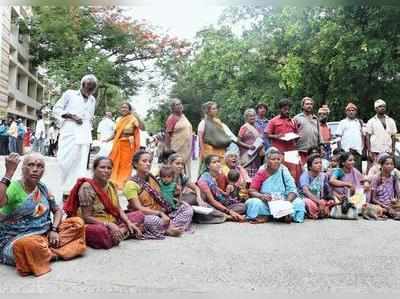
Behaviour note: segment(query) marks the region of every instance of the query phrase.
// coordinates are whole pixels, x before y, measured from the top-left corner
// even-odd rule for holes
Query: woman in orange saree
[[[117,120],[116,127],[113,138],[113,147],[109,157],[112,161],[114,166],[112,172],[111,181],[115,183],[119,189],[122,189],[126,180],[131,176],[132,170],[132,161],[133,155],[140,149],[140,138],[139,121],[132,113],[132,106],[128,103],[123,103],[120,108],[121,117]]]

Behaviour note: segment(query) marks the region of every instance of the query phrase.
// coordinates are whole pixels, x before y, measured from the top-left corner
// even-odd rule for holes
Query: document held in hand
[[[255,145],[255,149],[253,150],[248,150],[248,154],[249,156],[253,156],[260,148],[262,145],[263,147],[263,139],[259,137],[258,136],[253,144],[254,147]]]
[[[294,151],[290,151],[284,152],[284,161],[290,163],[294,164],[298,164],[300,162],[300,158],[299,153],[297,150],[292,150]]]
[[[285,216],[290,215],[294,212],[292,203],[288,201],[284,200],[273,200],[268,202],[268,205],[271,213],[274,218],[281,218]]]
[[[288,133],[286,133],[283,137],[279,138],[284,141],[290,141],[300,138],[300,136],[299,135],[292,132]]]

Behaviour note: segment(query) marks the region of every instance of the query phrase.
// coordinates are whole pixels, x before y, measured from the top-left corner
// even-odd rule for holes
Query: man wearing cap
[[[362,167],[362,157],[364,149],[364,141],[363,124],[362,120],[357,118],[358,108],[355,104],[350,102],[345,108],[346,118],[340,121],[336,133],[336,135],[341,138],[338,142],[338,148],[342,149],[347,152],[352,152],[356,162],[356,168],[361,171]]]
[[[395,152],[395,134],[397,133],[397,129],[395,121],[393,119],[386,115],[386,104],[382,99],[378,99],[374,104],[376,115],[369,120],[367,124],[366,130],[367,134],[367,146],[369,157],[374,162],[376,158],[380,153],[388,153],[390,154]]]

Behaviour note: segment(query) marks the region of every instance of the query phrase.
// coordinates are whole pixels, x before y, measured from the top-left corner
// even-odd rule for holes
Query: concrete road
[[[153,294],[195,295],[222,294],[259,294],[277,292],[281,294],[316,293],[335,294],[343,292],[359,293],[390,292],[400,293],[400,244],[399,233],[400,223],[391,220],[378,222],[361,220],[355,221],[323,220],[325,221],[307,221],[303,224],[279,224],[275,223],[258,225],[229,223],[214,225],[195,226],[195,233],[178,238],[168,238],[162,241],[142,241],[132,240],[123,242],[120,246],[107,251],[89,249],[84,257],[67,262],[57,262],[52,264],[52,272],[39,278],[28,277],[23,279],[17,275],[14,268],[0,265],[0,293],[101,293],[108,292],[146,295]],[[56,165],[54,159],[48,159],[48,171],[43,179],[51,186],[56,188],[59,184]]]

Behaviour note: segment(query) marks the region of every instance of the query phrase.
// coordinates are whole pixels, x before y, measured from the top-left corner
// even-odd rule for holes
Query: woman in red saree
[[[73,188],[67,201],[64,205],[64,209],[68,216],[79,216],[85,221],[86,242],[88,246],[97,249],[108,249],[119,244],[123,240],[128,238],[143,239],[157,239],[160,230],[163,230],[161,224],[156,221],[157,216],[148,216],[139,211],[135,211],[127,213],[121,208],[117,192],[114,184],[109,180],[112,172],[112,163],[110,159],[105,157],[97,157],[93,163],[93,178],[82,178],[78,180]]]
[[[126,180],[131,176],[132,170],[132,166],[131,162],[134,154],[140,149],[140,138],[139,121],[132,113],[132,106],[128,103],[123,103],[120,108],[121,117],[117,120],[115,132],[111,139],[113,139],[113,147],[109,157],[113,163],[113,170],[111,180],[116,184],[119,189],[122,189]]]

